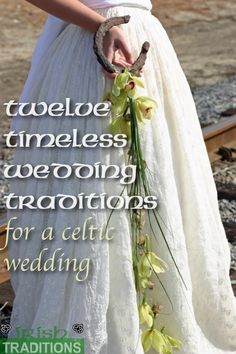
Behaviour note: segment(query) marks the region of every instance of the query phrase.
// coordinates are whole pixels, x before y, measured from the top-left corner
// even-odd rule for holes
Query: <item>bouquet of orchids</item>
[[[181,345],[180,341],[166,334],[165,328],[158,325],[157,317],[161,310],[160,304],[153,303],[153,304],[148,303],[148,292],[152,291],[155,286],[155,279],[159,280],[158,274],[168,271],[168,265],[151,248],[150,238],[155,237],[154,230],[153,220],[157,225],[165,241],[174,263],[178,269],[160,225],[157,211],[154,209],[148,210],[135,208],[135,197],[133,204],[129,211],[131,231],[132,251],[132,257],[134,277],[137,295],[140,325],[144,325],[142,335],[142,343],[145,354],[152,347],[158,354],[170,354],[179,349]],[[157,103],[154,99],[144,96],[140,96],[138,92],[140,88],[144,89],[144,85],[140,78],[140,72],[145,62],[147,52],[149,48],[149,42],[144,42],[140,55],[132,67],[124,69],[116,75],[111,91],[104,95],[104,100],[110,102],[112,119],[111,128],[113,134],[121,133],[126,135],[129,141],[128,160],[129,164],[136,165],[136,177],[134,182],[127,187],[127,191],[130,196],[146,196],[150,195],[150,191],[147,172],[148,167],[144,159],[141,144],[141,137],[139,131],[139,126],[152,118],[153,114],[157,108]],[[101,25],[94,38],[94,51],[104,69],[111,73],[116,72],[114,66],[107,61],[102,49],[104,34],[113,26],[128,22],[130,16],[110,18]],[[144,232],[144,228],[149,230],[149,233]],[[151,212],[153,217],[151,220]]]
[[[165,333],[164,326],[160,331],[156,327],[158,314],[161,312],[161,306],[157,304],[149,304],[147,300],[147,291],[152,291],[155,285],[153,279],[153,275],[157,275],[168,270],[168,266],[150,247],[150,235],[143,233],[144,227],[148,220],[150,224],[150,217],[149,213],[154,213],[155,220],[157,216],[153,210],[148,210],[131,208],[129,212],[131,228],[132,246],[132,256],[135,284],[137,293],[140,324],[145,324],[147,328],[142,335],[142,344],[145,352],[148,352],[151,347],[161,354],[168,354],[172,353],[174,349],[180,349],[180,342]],[[139,125],[144,124],[146,120],[150,120],[157,107],[156,101],[149,97],[138,95],[138,87],[144,88],[143,82],[137,77],[130,73],[128,69],[125,69],[116,76],[111,92],[105,94],[103,98],[111,103],[111,114],[112,118],[111,129],[113,134],[121,133],[126,135],[130,145],[129,146],[128,157],[129,163],[136,165],[137,169],[136,179],[129,188],[128,192],[130,196],[140,196],[142,193],[144,197],[150,194],[147,175],[147,166],[143,156],[140,142]],[[153,225],[149,225],[151,230],[153,230]],[[158,226],[160,226],[157,219]]]

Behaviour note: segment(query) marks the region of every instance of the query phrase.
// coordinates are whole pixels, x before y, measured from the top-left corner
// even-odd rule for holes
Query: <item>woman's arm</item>
[[[26,0],[30,3],[40,8],[48,13],[53,15],[67,22],[72,23],[81,27],[89,31],[94,32],[98,29],[98,27],[105,19],[105,18],[83,4],[78,0]]]
[[[50,14],[51,14],[65,21],[79,26],[91,32],[96,32],[99,26],[105,19],[105,18],[82,3],[78,0],[25,0],[27,1]],[[122,30],[117,27],[113,27],[107,34],[104,40],[104,52],[110,62],[116,65],[123,66],[128,66],[133,63],[133,59],[131,53],[126,41]]]

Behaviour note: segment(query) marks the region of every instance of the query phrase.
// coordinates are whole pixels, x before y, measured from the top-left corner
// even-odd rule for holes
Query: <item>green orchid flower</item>
[[[143,348],[145,353],[149,351],[152,346],[153,335],[153,331],[154,330],[150,329],[146,331],[142,334],[142,335],[141,339]]]
[[[145,289],[147,289],[147,288],[151,290],[153,289],[155,284],[151,281],[150,280],[149,278],[141,277],[140,279],[142,287]]]
[[[139,273],[142,278],[149,278],[154,270],[155,273],[162,273],[168,270],[168,265],[160,258],[153,252],[147,252],[141,256],[138,265],[138,269]]]
[[[120,73],[115,77],[112,89],[112,94],[119,97],[121,90],[124,90],[130,78],[130,74],[126,68],[124,71]]]
[[[135,85],[140,87],[143,88],[144,88],[144,85],[142,81],[135,76],[131,76],[131,78],[130,79],[134,81]]]
[[[130,97],[134,97],[136,90],[136,86],[138,86],[144,88],[144,86],[141,80],[140,80],[129,72],[128,69],[124,69],[123,71],[116,76],[113,85],[112,90],[112,94],[117,97],[119,96],[122,90],[123,90],[129,93]]]
[[[140,277],[140,281],[143,288],[146,289],[148,285],[149,279],[150,278],[144,277]]]
[[[128,105],[127,98],[128,96],[126,92],[124,90],[118,97],[114,95],[110,92],[105,94],[103,98],[103,101],[107,101],[111,103],[111,112],[112,118],[115,118],[122,115],[127,111]]]
[[[127,137],[127,139],[130,139],[131,135],[131,129],[130,122],[125,120],[123,116],[120,116],[114,119],[113,120],[111,124],[111,131],[113,135],[118,134],[125,134]]]
[[[175,350],[179,350],[181,346],[181,342],[161,332],[156,329],[153,328],[146,331],[142,334],[142,343],[144,350],[145,353],[149,351],[152,347],[157,353],[162,354],[172,354],[174,349]]]
[[[143,304],[139,305],[139,314],[140,324],[146,323],[150,329],[151,326],[152,328],[153,322],[153,318],[154,318],[151,307],[147,304],[149,303],[144,302]]]
[[[151,119],[153,114],[157,108],[157,104],[156,101],[148,97],[142,96],[141,96],[135,99],[135,109],[137,116],[139,122],[142,123],[146,120],[144,119]]]
[[[144,88],[144,86],[141,80],[139,80],[135,77],[131,76],[124,88],[125,92],[127,92],[128,97],[132,98],[136,98],[135,97],[137,94],[136,86],[138,86]]]
[[[166,340],[169,345],[170,347],[171,345],[172,350],[175,349],[173,350],[178,350],[180,349],[182,344],[180,340],[176,339],[175,339],[172,337],[168,335],[164,334]]]

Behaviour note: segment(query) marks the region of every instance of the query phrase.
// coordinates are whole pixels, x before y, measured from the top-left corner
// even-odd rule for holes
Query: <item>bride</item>
[[[160,329],[164,327],[169,335],[181,341],[180,354],[211,354],[236,353],[236,304],[229,278],[230,252],[219,214],[216,190],[194,103],[189,86],[167,35],[160,22],[151,13],[151,0],[32,0],[28,1],[50,14],[34,52],[31,69],[20,102],[64,102],[67,96],[75,102],[102,102],[103,93],[111,89],[115,75],[102,72],[93,52],[93,41],[94,33],[105,19],[116,16],[131,15],[129,24],[114,27],[107,32],[104,39],[104,52],[108,60],[116,66],[129,67],[138,55],[142,43],[147,40],[151,45],[141,79],[145,86],[146,94],[157,100],[158,108],[152,118],[141,130],[141,144],[145,160],[152,174],[149,182],[152,193],[158,196],[158,207],[165,229],[165,237],[186,286],[185,288],[159,230],[155,230],[157,240],[151,240],[152,247],[169,266],[169,271],[159,276],[166,291],[159,284],[151,291],[151,300],[158,306],[162,306],[157,319]],[[114,354],[145,353],[142,345],[136,292],[133,275],[129,219],[125,210],[113,213],[110,222],[114,228],[112,241],[75,243],[73,239],[63,242],[59,231],[70,224],[71,230],[92,216],[94,224],[106,225],[110,213],[103,210],[9,210],[9,217],[16,216],[20,227],[53,227],[54,239],[42,241],[37,231],[29,240],[9,241],[10,258],[36,258],[42,249],[47,247],[51,256],[56,248],[62,248],[66,257],[80,259],[91,257],[92,271],[85,282],[78,283],[70,272],[56,272],[51,274],[46,272],[12,272],[11,279],[15,295],[9,337],[15,337],[17,328],[51,328],[57,326],[68,331],[70,338],[77,338],[78,334],[73,329],[74,324],[84,324],[85,354]],[[27,164],[74,163],[93,164],[98,161],[120,165],[125,164],[125,152],[123,148],[113,149],[103,149],[99,146],[95,149],[58,149],[16,148],[14,164]],[[20,195],[45,195],[90,193],[120,195],[120,184],[113,181],[84,181],[73,178],[65,180],[11,179],[10,192]],[[78,119],[69,118],[56,120],[46,116],[40,119],[17,117],[13,119],[12,130],[43,134],[63,134],[78,128],[83,134],[92,133],[99,135],[107,132],[109,121],[101,119]],[[151,348],[149,354],[155,354],[155,349]]]

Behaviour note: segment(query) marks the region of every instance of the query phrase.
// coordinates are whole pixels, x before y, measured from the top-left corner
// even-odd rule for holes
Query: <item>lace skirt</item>
[[[135,58],[137,56],[144,41],[148,40],[151,45],[143,75],[147,95],[158,101],[158,108],[152,119],[141,127],[141,140],[144,156],[151,173],[150,185],[152,193],[159,197],[159,210],[168,243],[187,286],[184,287],[160,233],[156,229],[156,239],[151,241],[153,249],[168,263],[170,270],[159,277],[170,297],[173,308],[160,284],[154,289],[151,296],[153,301],[163,306],[163,310],[157,319],[160,326],[165,326],[169,334],[183,341],[180,354],[219,354],[236,352],[236,305],[229,278],[230,253],[218,208],[216,190],[194,103],[190,89],[167,34],[158,20],[148,10],[132,7],[118,6],[97,11],[107,17],[131,15],[130,23],[122,26]],[[45,211],[39,210],[9,211],[9,217],[18,217],[13,224],[19,227],[36,227],[28,240],[10,241],[9,250],[11,258],[37,258],[41,250],[46,248],[45,257],[50,258],[56,249],[61,249],[65,257],[80,259],[91,258],[91,269],[86,281],[77,282],[74,272],[12,272],[12,284],[15,292],[10,337],[16,336],[16,327],[29,328],[52,328],[56,326],[67,330],[69,337],[75,338],[79,335],[73,331],[72,326],[77,323],[84,324],[85,352],[91,354],[143,354],[141,343],[135,288],[133,276],[129,220],[126,210],[120,210],[113,213],[110,223],[114,228],[112,241],[88,241],[61,240],[62,229],[82,227],[89,217],[88,225],[101,226],[107,223],[109,211],[95,210],[65,210],[59,209]],[[111,81],[104,76],[93,52],[93,34],[74,25],[68,25],[55,40],[43,57],[37,69],[28,102],[65,102],[65,97],[69,97],[74,102],[101,102],[103,93],[111,88]],[[91,164],[98,162],[121,165],[125,163],[127,151],[121,149],[82,149],[16,148],[14,164],[84,163]],[[59,180],[54,178],[42,179],[11,180],[10,192],[19,195],[46,195],[90,193],[120,195],[119,181],[89,181],[72,178]],[[67,117],[58,119],[47,118],[19,119],[19,131],[59,134],[72,132],[76,128],[82,135],[89,133],[102,134],[108,130],[110,122],[108,118],[85,119]],[[45,227],[53,227],[53,240],[42,240],[41,233]]]

